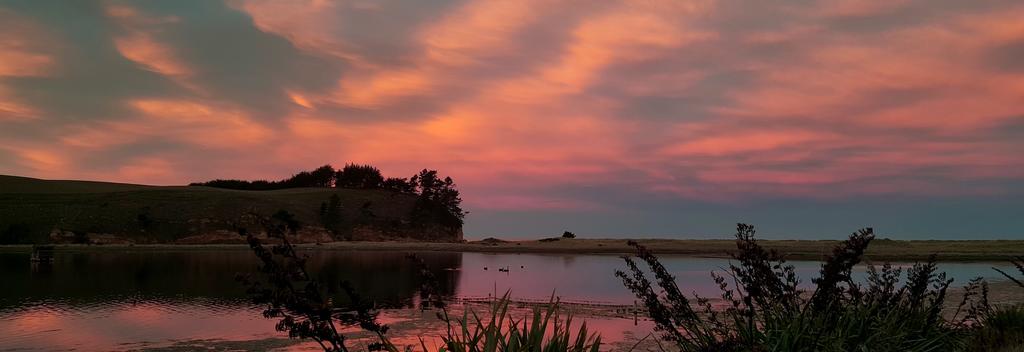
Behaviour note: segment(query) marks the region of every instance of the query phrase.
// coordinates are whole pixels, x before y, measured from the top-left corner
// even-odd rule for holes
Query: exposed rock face
[[[182,238],[173,242],[176,244],[238,244],[247,242],[239,233],[233,231],[221,230],[211,232]],[[322,243],[335,241],[328,231],[322,228],[302,228],[294,234],[289,234],[288,240],[294,243]],[[259,232],[254,236],[264,242],[275,242],[267,237],[266,232]]]
[[[357,226],[352,232],[350,240],[355,241],[418,241],[441,242],[463,242],[463,233],[461,229],[448,229],[440,227],[434,227],[416,231],[402,232],[381,230],[372,226]],[[53,229],[49,236],[50,242],[58,244],[112,244],[163,243],[145,239],[133,238],[103,233],[85,233]],[[246,244],[245,238],[236,231],[226,230],[212,230],[203,233],[181,237],[169,243],[176,244]],[[289,235],[289,240],[294,243],[327,243],[340,240],[325,228],[313,226],[306,226]],[[256,233],[256,238],[268,242],[274,242],[265,232],[260,231]]]
[[[441,242],[463,242],[463,232],[461,228],[457,229],[450,229],[439,226],[433,226],[419,229],[412,231],[383,231],[373,227],[362,226],[354,228],[351,240],[358,241],[382,241],[403,240]]]
[[[134,241],[117,235],[105,233],[94,233],[65,231],[58,229],[53,229],[49,235],[50,243],[65,244],[94,244],[98,245],[111,244],[133,244]]]

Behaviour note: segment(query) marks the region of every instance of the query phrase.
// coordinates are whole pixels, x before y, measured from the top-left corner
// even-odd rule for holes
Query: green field
[[[0,175],[0,243],[50,243],[50,233],[55,230],[87,234],[95,238],[112,236],[136,243],[170,243],[186,237],[231,230],[249,214],[269,215],[279,210],[289,211],[309,229],[315,230],[320,224],[320,205],[336,193],[341,199],[341,217],[346,231],[367,236],[445,240],[453,238],[423,237],[438,235],[411,225],[411,216],[417,196],[379,190],[320,188],[301,188],[267,191],[245,191],[193,186],[154,186],[82,181],[46,180]],[[456,236],[455,230],[446,235]]]

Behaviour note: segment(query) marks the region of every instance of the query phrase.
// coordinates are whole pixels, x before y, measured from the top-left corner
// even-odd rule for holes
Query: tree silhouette
[[[336,172],[336,187],[343,188],[366,189],[378,189],[383,187],[384,179],[379,169],[370,165],[348,164]]]
[[[392,191],[400,193],[411,194],[416,194],[416,185],[407,179],[403,178],[389,177],[383,181],[382,186],[383,189]]]
[[[340,234],[342,227],[342,215],[341,213],[342,209],[340,197],[336,194],[332,194],[327,202],[321,203],[320,212],[320,216],[321,222],[325,229],[336,235]]]
[[[436,170],[423,169],[419,174],[415,175],[410,179],[410,183],[414,184],[419,195],[415,210],[415,219],[439,219],[445,226],[456,227],[462,225],[466,213],[462,210],[460,193],[456,188],[453,180],[449,177],[440,179]]]
[[[253,181],[216,179],[208,182],[189,184],[193,186],[204,186],[244,190],[272,190],[305,187],[330,187],[356,189],[381,189],[406,194],[418,195],[414,213],[414,220],[423,223],[433,223],[439,221],[444,225],[450,227],[462,226],[466,213],[461,207],[461,195],[451,177],[441,177],[436,170],[423,169],[417,174],[408,179],[391,177],[385,179],[378,168],[371,165],[349,163],[339,170],[335,170],[328,164],[310,171],[302,171],[286,179],[278,181],[257,180]],[[324,204],[322,213],[327,211],[328,204]]]
[[[312,180],[313,187],[332,187],[335,182],[335,170],[331,165],[327,164],[316,169],[310,172]]]

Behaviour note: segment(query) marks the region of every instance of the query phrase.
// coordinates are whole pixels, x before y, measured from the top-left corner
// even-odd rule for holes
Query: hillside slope
[[[82,181],[46,180],[0,175],[0,243],[94,242],[119,243],[228,243],[242,240],[232,230],[237,226],[250,227],[253,214],[266,216],[282,209],[292,213],[304,226],[297,240],[305,242],[357,239],[367,240],[396,239],[439,241],[458,241],[462,239],[461,228],[449,228],[412,218],[417,196],[386,191],[328,188],[301,188],[266,191],[249,191],[191,186],[154,186]],[[332,233],[322,228],[320,218],[321,203],[327,202],[334,193],[341,199],[341,229]]]

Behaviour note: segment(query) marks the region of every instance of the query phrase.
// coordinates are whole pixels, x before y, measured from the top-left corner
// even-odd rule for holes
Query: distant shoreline
[[[470,241],[462,243],[427,242],[368,242],[362,241],[325,243],[320,245],[302,244],[297,246],[304,249],[326,250],[435,251],[498,253],[577,254],[595,254],[624,255],[633,253],[632,248],[626,244],[627,239],[560,239],[556,241]],[[1024,240],[883,240],[874,240],[866,254],[867,260],[906,262],[926,260],[931,254],[936,254],[939,261],[950,262],[985,261],[1002,261],[1024,254]],[[733,240],[634,239],[657,254],[702,257],[728,257],[730,252],[736,248]],[[838,240],[760,240],[761,245],[785,254],[788,260],[820,260],[830,253]],[[57,245],[58,251],[153,250],[249,250],[246,244],[140,244],[136,245]],[[1,245],[0,251],[30,251],[31,245]]]

